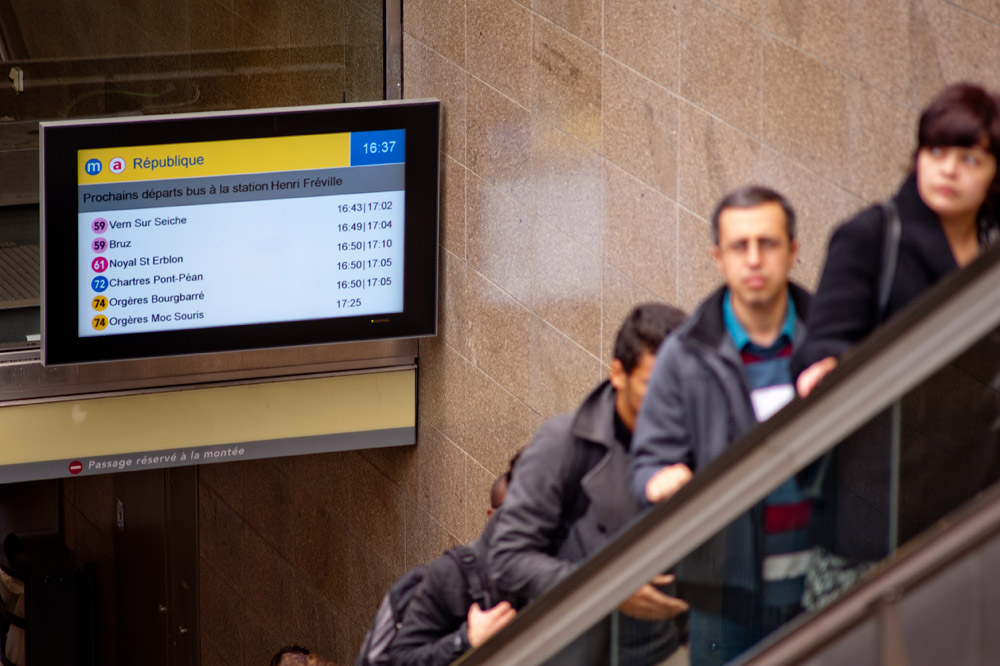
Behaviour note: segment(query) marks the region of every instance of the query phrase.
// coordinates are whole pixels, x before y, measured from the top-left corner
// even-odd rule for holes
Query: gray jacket
[[[635,499],[646,505],[645,485],[655,472],[666,465],[684,463],[696,472],[718,457],[733,443],[757,424],[743,363],[728,333],[722,315],[724,286],[707,298],[689,319],[661,346],[635,430],[630,468],[631,490]],[[685,579],[717,587],[722,582],[748,590],[755,590],[757,577],[758,535],[751,511],[690,556],[677,569],[678,580]],[[808,313],[810,294],[792,283],[789,290],[798,314],[793,350],[805,340],[806,327],[803,322]]]
[[[501,594],[519,599],[522,605],[543,594],[607,542],[637,515],[639,508],[628,490],[628,454],[625,444],[615,439],[615,391],[607,380],[592,392],[576,412],[559,416],[545,423],[522,453],[513,470],[511,483],[493,534],[490,551],[490,572]],[[637,622],[623,617],[620,626],[623,647],[619,652],[619,664],[656,664],[674,651],[679,641],[675,622]],[[550,663],[605,664],[609,650],[608,623],[604,621],[573,644]]]
[[[575,569],[577,565],[607,541],[639,511],[628,490],[628,453],[614,435],[614,389],[606,380],[590,395],[576,412],[555,417],[544,424],[518,459],[491,545],[491,573],[501,590],[528,600],[536,598]]]

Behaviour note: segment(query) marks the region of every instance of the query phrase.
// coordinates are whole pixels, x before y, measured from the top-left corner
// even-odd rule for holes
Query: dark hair
[[[719,245],[719,219],[722,212],[728,208],[751,208],[765,203],[774,202],[781,206],[785,215],[789,240],[794,240],[796,235],[796,219],[794,210],[784,196],[772,189],[757,185],[748,185],[736,189],[727,194],[719,203],[712,214],[711,222],[713,243]]]
[[[311,654],[309,650],[301,646],[296,644],[282,647],[271,659],[270,666],[279,666],[282,659],[283,655],[291,653],[292,654],[310,655]]]
[[[914,165],[921,149],[927,148],[955,146],[968,148],[977,145],[985,138],[987,142],[987,150],[1000,162],[1000,100],[982,87],[967,82],[950,86],[939,93],[924,110],[920,118],[918,130],[918,146],[914,154]],[[1000,168],[990,186],[990,194],[994,197],[1000,195]]]
[[[510,460],[507,471],[495,478],[490,490],[490,500],[491,508],[498,509],[502,504],[504,500],[512,478],[513,470],[514,465],[519,458],[524,448],[518,450]]]
[[[495,510],[501,506],[505,498],[510,479],[510,472],[508,471],[496,477],[491,487],[490,494],[490,507]]]
[[[631,374],[640,361],[643,353],[655,354],[663,340],[685,320],[686,314],[680,310],[666,304],[649,302],[635,307],[627,316],[617,334],[613,358],[620,361],[626,373]]]

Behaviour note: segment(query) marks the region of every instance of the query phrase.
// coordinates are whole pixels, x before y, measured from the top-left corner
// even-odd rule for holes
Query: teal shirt
[[[752,342],[743,326],[737,318],[733,310],[729,290],[723,300],[723,319],[729,335],[743,359],[750,390],[782,385],[792,384],[789,365],[792,345],[794,340],[797,318],[796,309],[790,293],[784,325],[776,340],[768,347],[762,347]]]

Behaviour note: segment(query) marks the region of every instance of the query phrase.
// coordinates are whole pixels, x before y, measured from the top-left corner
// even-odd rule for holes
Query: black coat
[[[471,647],[468,639],[466,618],[470,606],[474,601],[465,572],[454,558],[446,553],[432,561],[404,613],[400,628],[389,649],[391,666],[448,666]],[[495,524],[496,515],[487,524],[479,538],[469,545],[476,557],[476,565],[481,571],[480,580],[487,581],[487,545]],[[502,600],[493,588],[486,588],[487,598],[482,603],[486,610]]]
[[[902,439],[898,528],[902,544],[1000,478],[1000,448],[994,423],[998,413],[997,397],[968,368],[990,368],[998,354],[996,342],[989,336],[902,397]],[[873,331],[881,322],[906,307],[947,274],[958,267],[938,217],[920,198],[914,176],[909,176],[893,199],[900,214],[901,232],[897,267],[885,313],[879,317],[877,299],[886,227],[880,206],[867,209],[836,230],[831,240],[824,270],[808,317],[808,339],[792,360],[793,375],[826,356],[838,356]],[[822,498],[814,504],[814,540],[834,552],[855,560],[877,560],[889,552],[889,489],[890,485],[889,416],[884,412],[843,440],[813,471],[828,465]],[[995,236],[995,221],[980,220],[980,240]]]
[[[881,322],[878,311],[878,285],[881,272],[885,223],[880,206],[874,206],[863,211],[835,231],[830,241],[825,265],[807,320],[808,338],[792,359],[793,377],[813,363],[829,356],[838,356],[872,332]],[[902,222],[897,267],[883,320],[900,311],[957,266],[938,217],[920,198],[914,176],[909,176],[894,198]]]

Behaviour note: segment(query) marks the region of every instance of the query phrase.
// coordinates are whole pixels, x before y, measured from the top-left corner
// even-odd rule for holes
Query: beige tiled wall
[[[970,79],[1000,89],[1000,10],[993,0],[799,0],[407,0],[404,4],[404,96],[443,100],[441,335],[420,342],[420,442],[415,459],[420,490],[411,500],[422,522],[407,526],[407,541],[434,545],[472,538],[482,526],[486,484],[547,417],[571,408],[604,376],[615,331],[628,308],[642,300],[661,299],[690,310],[718,283],[709,255],[711,241],[708,219],[718,199],[734,186],[756,181],[784,191],[798,211],[802,249],[793,277],[814,287],[832,227],[863,205],[891,194],[908,169],[920,107],[947,83]]]

